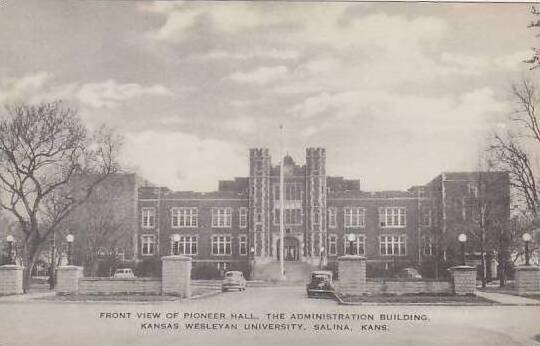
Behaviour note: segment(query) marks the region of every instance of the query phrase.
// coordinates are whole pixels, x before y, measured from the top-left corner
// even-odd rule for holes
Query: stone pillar
[[[166,256],[162,258],[162,295],[171,295],[189,298],[191,295],[191,274],[192,260],[190,257],[182,256]]]
[[[347,255],[338,258],[338,275],[339,283],[337,287],[338,293],[349,294],[362,294],[366,292],[366,258],[362,256],[351,255]]]
[[[448,269],[451,273],[451,282],[452,292],[457,295],[463,295],[476,294],[476,276],[477,272],[475,267],[461,265],[459,266],[454,266]]]
[[[0,296],[6,295],[23,294],[23,268],[15,264],[6,265],[0,266]]]
[[[515,282],[516,288],[518,295],[527,295],[540,294],[540,267],[534,266],[520,266],[515,269]]]
[[[79,280],[83,275],[83,267],[76,266],[70,265],[65,266],[59,266],[56,273],[57,277],[57,283],[55,287],[55,291],[57,295],[77,295],[78,293]]]

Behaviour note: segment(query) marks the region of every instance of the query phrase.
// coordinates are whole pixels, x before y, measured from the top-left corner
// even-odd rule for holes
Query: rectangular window
[[[431,226],[431,216],[432,212],[430,208],[426,207],[425,207],[421,209],[421,213],[420,218],[422,227],[423,226]]]
[[[406,208],[402,207],[391,207],[389,208],[379,208],[379,222],[381,227],[388,228],[397,228],[406,226]]]
[[[284,212],[284,224],[287,225],[301,225],[302,223],[302,209],[285,209]],[[275,225],[279,225],[280,221],[280,209],[275,209],[274,212],[274,223]]]
[[[344,208],[344,223],[345,227],[350,228],[358,228],[365,227],[365,209],[363,208],[357,208],[348,207]]]
[[[424,236],[423,239],[423,252],[425,256],[430,256],[433,254],[432,241],[430,236]]]
[[[331,234],[329,237],[329,254],[330,256],[334,256],[337,255],[337,235],[335,234]]]
[[[150,256],[154,255],[155,251],[155,235],[142,235],[141,238],[141,254],[144,256]]]
[[[174,228],[179,228],[198,227],[198,208],[171,208],[171,226]]]
[[[197,240],[198,240],[196,236],[180,236],[180,240],[177,242],[173,241],[171,236],[171,250],[172,254],[179,255],[197,255]]]
[[[355,237],[353,241],[348,240],[348,235],[345,235],[345,244],[344,248],[345,250],[345,254],[350,255],[365,255],[365,236],[362,234],[355,234]]]
[[[239,210],[239,227],[242,228],[247,228],[248,222],[248,208],[242,207]]]
[[[337,209],[335,208],[329,208],[328,211],[328,227],[331,228],[336,228],[337,226]]]
[[[302,198],[302,194],[301,185],[293,183],[287,183],[283,185],[284,191],[284,201],[300,201]],[[280,198],[280,188],[279,184],[275,184],[277,185],[274,185],[274,200],[279,202]]]
[[[141,211],[141,218],[142,216],[141,223],[141,227],[144,228],[154,228],[155,226],[155,215],[156,213],[155,208],[142,208]]]
[[[232,224],[232,208],[212,208],[212,227],[217,228],[230,228]]]
[[[262,224],[262,212],[261,208],[256,208],[255,213],[255,218],[256,224]]]
[[[240,235],[239,238],[239,255],[247,255],[248,253],[248,246],[247,235]]]
[[[213,235],[212,238],[212,255],[231,255],[232,251],[231,250],[231,244],[232,244],[230,235]]]
[[[315,225],[319,225],[321,223],[321,219],[320,208],[313,208],[313,217],[312,224]]]
[[[380,254],[384,256],[406,256],[406,235],[380,235]]]

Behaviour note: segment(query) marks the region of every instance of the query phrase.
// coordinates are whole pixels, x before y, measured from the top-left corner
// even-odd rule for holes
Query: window
[[[180,236],[180,240],[178,242],[174,242],[171,238],[171,251],[173,254],[186,255],[197,255],[197,236]]]
[[[380,255],[406,256],[406,239],[405,235],[381,235],[380,238]]]
[[[239,255],[247,255],[248,253],[248,246],[247,235],[240,235],[239,238]]]
[[[212,255],[231,255],[232,251],[231,250],[231,236],[229,235],[213,235],[212,238]]]
[[[212,208],[212,227],[216,227],[227,228],[231,227],[232,221],[232,208]]]
[[[319,225],[321,223],[321,219],[320,208],[313,208],[313,225]]]
[[[381,227],[389,228],[406,227],[406,208],[400,207],[392,207],[390,208],[379,208],[379,222]]]
[[[142,228],[154,228],[155,226],[155,208],[142,208],[141,211],[142,218],[141,223]]]
[[[287,183],[283,185],[284,191],[284,201],[298,201],[302,199],[302,194],[301,185],[293,183]],[[274,185],[274,200],[276,201],[280,200],[280,186],[281,185],[278,184]]]
[[[242,228],[246,228],[248,224],[248,208],[243,207],[239,209],[239,227]]]
[[[198,223],[198,208],[171,208],[171,225],[173,228],[192,227],[197,227]]]
[[[337,255],[337,235],[335,234],[331,234],[329,237],[329,254],[330,256],[334,256]]]
[[[364,227],[365,225],[365,209],[363,208],[355,208],[347,207],[345,208],[344,209],[344,221],[345,227],[351,228],[355,228]]]
[[[476,198],[478,197],[478,185],[474,182],[469,182],[467,185],[467,187],[469,194]]]
[[[256,224],[262,224],[262,212],[261,208],[256,208],[255,212],[255,216]]]
[[[223,272],[227,270],[229,267],[228,263],[226,262],[218,262],[216,265],[218,270]]]
[[[284,224],[287,225],[301,225],[302,223],[302,209],[284,209]],[[275,225],[279,225],[280,221],[280,209],[275,209],[274,212],[274,223]]]
[[[345,235],[345,245],[344,250],[345,248],[345,254],[354,255],[365,255],[365,236],[360,234],[355,234],[355,238],[353,242],[349,241],[347,235]]]
[[[328,227],[331,228],[336,228],[337,226],[337,209],[335,208],[329,208],[328,211]]]
[[[433,254],[432,241],[431,237],[429,236],[424,236],[423,239],[423,252],[425,256],[430,256]]]
[[[421,209],[421,213],[420,218],[421,225],[426,226],[431,226],[431,216],[432,212],[430,208],[426,207],[425,207]]]
[[[142,235],[141,238],[141,254],[144,256],[149,256],[154,255],[155,251],[155,235]]]

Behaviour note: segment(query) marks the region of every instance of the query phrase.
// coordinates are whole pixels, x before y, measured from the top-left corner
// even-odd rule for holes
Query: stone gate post
[[[166,256],[162,258],[162,295],[172,295],[187,298],[191,297],[191,274],[192,260],[190,257],[182,256]]]
[[[362,256],[351,255],[347,255],[338,258],[338,276],[339,282],[337,288],[338,293],[351,294],[362,294],[366,292],[366,258]]]

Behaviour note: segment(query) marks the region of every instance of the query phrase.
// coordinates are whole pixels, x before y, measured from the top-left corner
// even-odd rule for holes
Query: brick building
[[[474,207],[473,198],[482,199],[487,191],[501,224],[506,225],[509,209],[508,176],[504,173],[443,173],[425,186],[416,186],[406,191],[365,192],[360,189],[360,180],[350,180],[326,175],[326,151],[322,148],[307,148],[304,165],[297,164],[289,155],[284,158],[284,255],[287,276],[294,276],[315,267],[332,267],[340,255],[357,254],[367,256],[368,267],[375,271],[391,271],[404,266],[420,266],[426,259],[432,262],[434,256],[448,261],[448,252],[456,246],[457,233],[467,230],[468,214],[472,216]],[[280,165],[272,165],[269,149],[250,149],[249,176],[221,182],[217,191],[208,193],[188,192],[175,192],[163,187],[139,187],[138,259],[142,261],[157,261],[160,256],[176,253],[193,257],[195,278],[200,268],[218,270],[239,269],[252,277],[264,279],[274,278],[279,275],[280,223],[279,217]],[[460,212],[456,211],[458,199],[462,202]],[[496,182],[488,186],[483,180]]]

